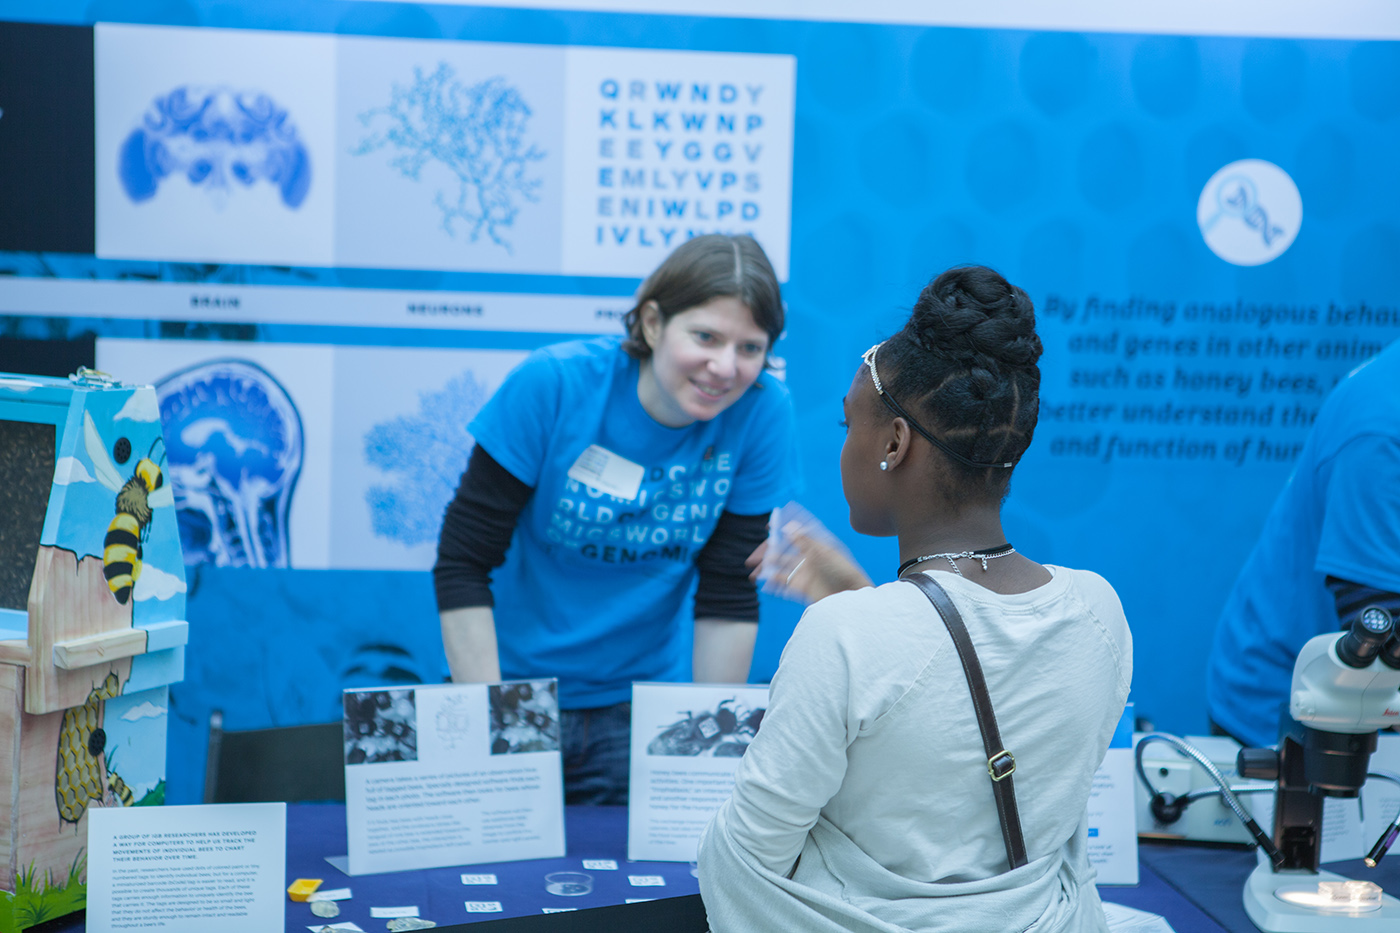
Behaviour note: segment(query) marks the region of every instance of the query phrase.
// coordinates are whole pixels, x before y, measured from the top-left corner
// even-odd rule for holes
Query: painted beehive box
[[[164,450],[155,391],[149,387],[124,386],[93,372],[64,380],[0,373],[0,932],[19,930],[85,906],[87,814],[92,807],[153,805],[163,802],[168,684],[182,679],[186,639],[185,582],[173,499],[163,471]]]

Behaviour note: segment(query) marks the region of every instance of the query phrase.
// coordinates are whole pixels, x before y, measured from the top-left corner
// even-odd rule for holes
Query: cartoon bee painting
[[[131,457],[131,443],[126,437],[117,438],[110,456],[89,413],[84,412],[84,442],[98,480],[116,494],[116,514],[108,527],[103,550],[104,575],[114,596],[120,604],[127,604],[142,568],[142,544],[146,537],[153,509],[173,505],[173,493],[159,465],[150,458],[160,438],[153,442],[147,456],[139,460],[130,478],[123,481],[112,460],[125,464]]]

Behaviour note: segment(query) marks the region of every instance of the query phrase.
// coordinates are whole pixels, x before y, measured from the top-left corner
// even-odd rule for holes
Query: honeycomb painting
[[[284,206],[292,211],[298,209],[306,198],[313,178],[310,157],[287,110],[263,92],[222,87],[180,86],[153,100],[139,124],[129,135],[120,150],[119,175],[124,191],[133,202],[149,201],[168,178],[183,177],[190,185],[204,189],[219,207],[242,189],[261,183],[275,185]]]
[[[437,163],[449,170],[455,184],[430,194],[441,215],[441,228],[448,236],[474,243],[484,238],[510,253],[515,249],[509,235],[523,204],[538,201],[543,179],[532,170],[546,154],[528,138],[533,111],[518,89],[500,76],[473,83],[458,81],[455,70],[444,62],[431,69],[415,67],[411,81],[393,84],[388,103],[358,114],[365,133],[352,151],[357,157],[386,152],[392,168],[404,177],[418,182],[429,163]]]
[[[552,680],[491,685],[488,691],[491,724],[490,749],[492,755],[559,751],[560,724],[556,682]]]
[[[414,689],[349,692],[344,693],[344,742],[345,764],[350,765],[408,761],[417,761],[416,699]]]
[[[109,673],[101,685],[92,690],[84,704],[64,711],[57,753],[55,791],[59,816],[67,823],[78,823],[89,805],[131,806],[134,796],[119,775],[106,769],[103,756],[107,746],[107,735],[101,724],[103,701],[117,697],[122,692],[116,673]]]

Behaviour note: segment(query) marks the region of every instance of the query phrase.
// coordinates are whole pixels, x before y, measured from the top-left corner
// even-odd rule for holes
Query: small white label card
[[[493,873],[485,874],[461,874],[461,883],[465,885],[494,885],[498,884],[497,876]]]
[[[1097,871],[1097,883],[1105,885],[1135,885],[1139,882],[1138,865],[1138,847],[1134,783],[1135,777],[1133,739],[1134,705],[1129,703],[1122,714],[1103,761],[1095,775],[1087,808],[1089,860]]]
[[[711,816],[730,795],[739,761],[758,729],[768,702],[768,686],[743,685],[634,683],[632,699],[630,786],[628,813],[628,859],[689,862],[695,860],[700,836]]]
[[[419,910],[417,906],[381,906],[371,907],[370,914],[372,918],[381,919],[404,918],[415,918],[419,916]]]
[[[350,875],[563,856],[565,851],[557,682],[552,679],[488,684],[441,685],[350,690],[344,692],[348,865]]]
[[[598,445],[590,445],[567,471],[568,477],[591,488],[626,502],[636,500],[645,472],[644,467],[618,455]]]
[[[283,802],[192,806],[132,807],[91,807],[88,811],[88,864],[86,929],[95,933],[151,931],[162,933],[245,933],[250,930],[284,931],[286,808]]]
[[[611,859],[584,859],[581,866],[586,870],[618,870],[618,865],[616,861]]]
[[[491,913],[503,911],[503,906],[501,902],[497,901],[467,901],[463,903],[468,913]]]

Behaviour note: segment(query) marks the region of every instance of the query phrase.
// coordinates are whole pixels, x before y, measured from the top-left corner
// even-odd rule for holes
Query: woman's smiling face
[[[750,308],[737,298],[725,296],[677,313],[663,323],[659,310],[653,304],[642,308],[642,330],[653,353],[643,364],[637,393],[646,411],[660,424],[681,428],[696,421],[711,420],[737,401],[762,373],[769,344],[768,334],[755,323]]]

